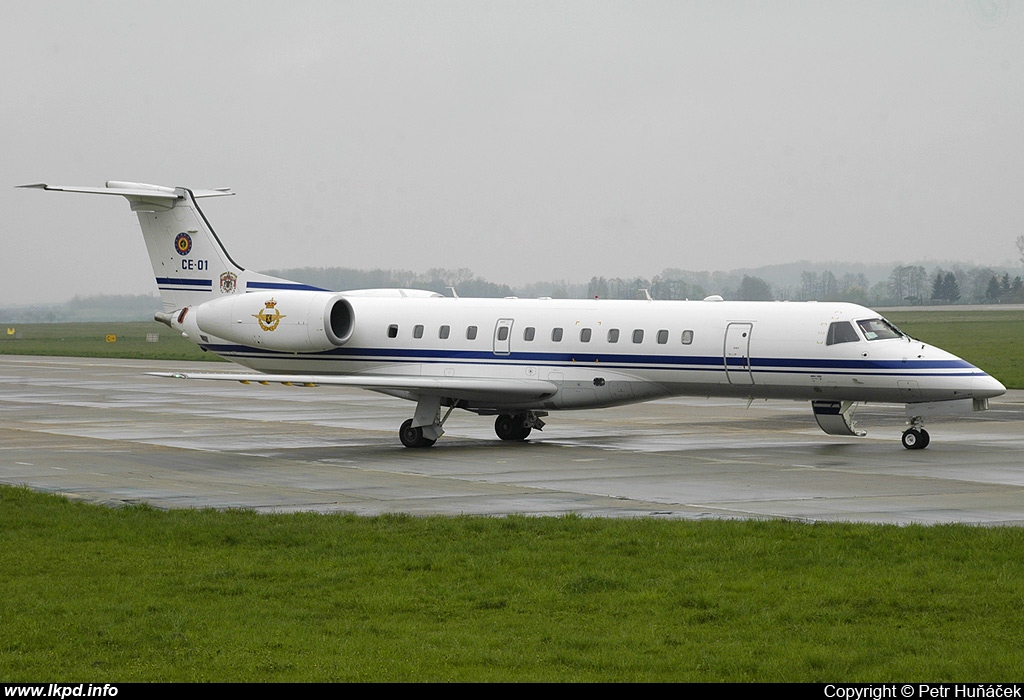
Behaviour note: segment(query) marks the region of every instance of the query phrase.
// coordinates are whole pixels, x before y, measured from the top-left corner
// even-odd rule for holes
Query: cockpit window
[[[832,322],[828,330],[826,345],[832,345],[841,343],[856,342],[860,339],[851,323],[844,321]]]
[[[861,320],[857,322],[866,339],[870,341],[882,339],[893,339],[903,337],[903,334],[894,326],[884,319],[880,318]]]

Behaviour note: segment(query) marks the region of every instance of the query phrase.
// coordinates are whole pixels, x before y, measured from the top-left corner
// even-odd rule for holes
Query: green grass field
[[[0,544],[0,676],[7,681],[615,681],[1008,681],[1024,674],[1024,529],[816,524],[777,521],[705,522],[578,518],[378,517],[302,514],[274,516],[234,511],[159,511],[145,507],[109,509],[2,486]]]
[[[38,324],[12,324],[0,329],[0,354],[89,357],[171,360],[220,360],[220,358],[201,350],[160,323],[151,322],[102,322]],[[146,337],[152,333],[158,336],[157,342],[148,342]],[[114,336],[114,342],[108,342],[108,336]]]

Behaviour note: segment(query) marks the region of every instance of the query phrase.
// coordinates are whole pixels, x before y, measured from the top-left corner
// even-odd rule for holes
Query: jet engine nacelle
[[[263,293],[249,293],[228,296],[201,304],[193,309],[195,324],[201,332],[230,342],[282,352],[305,353],[323,352],[341,346],[351,337],[354,321],[354,313],[351,303],[339,293],[322,291],[288,290],[274,290]]]

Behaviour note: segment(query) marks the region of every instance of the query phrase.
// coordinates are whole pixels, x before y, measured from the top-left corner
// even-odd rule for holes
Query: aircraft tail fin
[[[244,269],[232,259],[197,204],[199,198],[234,195],[229,189],[196,190],[130,182],[108,181],[104,188],[69,186],[56,186],[43,183],[20,186],[45,190],[123,196],[138,217],[164,307],[166,312],[194,305],[229,294],[260,290],[287,289],[312,289],[307,286]]]

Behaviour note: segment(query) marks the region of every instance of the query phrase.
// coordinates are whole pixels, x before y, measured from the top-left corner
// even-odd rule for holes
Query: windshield
[[[904,337],[904,335],[894,326],[883,318],[873,318],[875,319],[860,320],[857,323],[866,339],[870,341],[882,339],[892,339]]]

